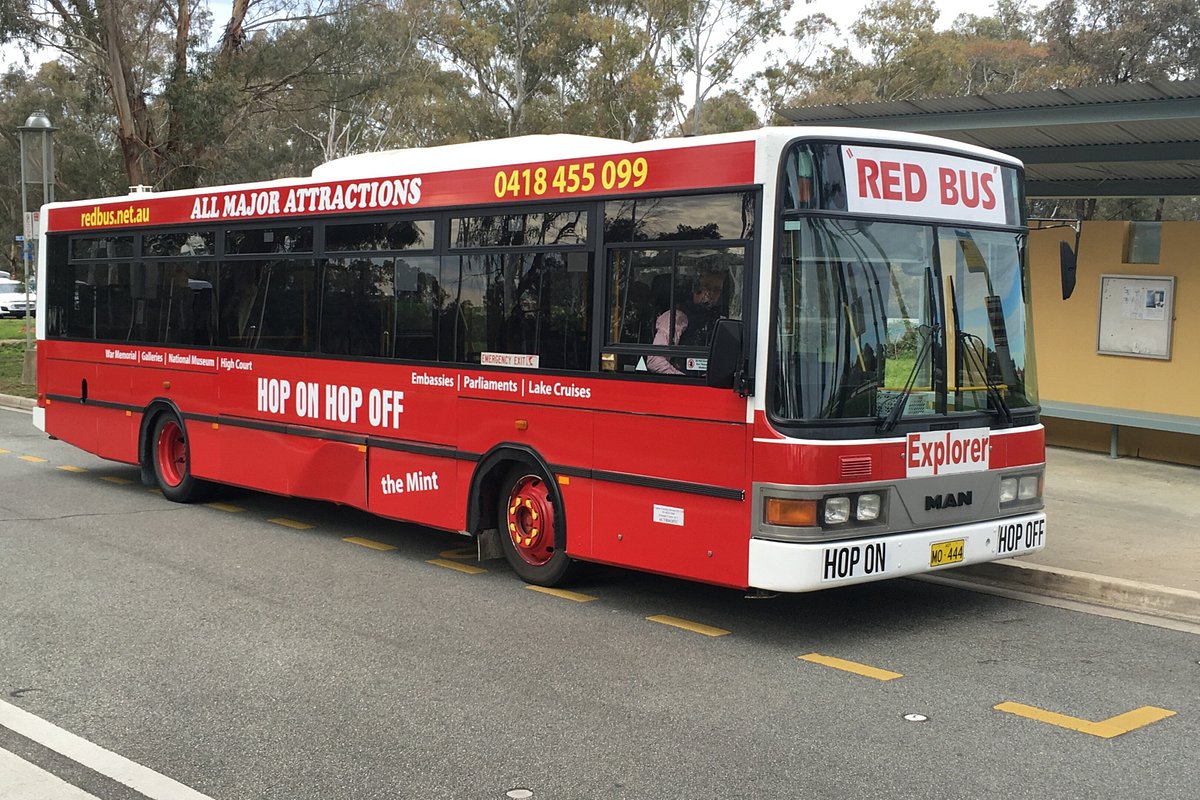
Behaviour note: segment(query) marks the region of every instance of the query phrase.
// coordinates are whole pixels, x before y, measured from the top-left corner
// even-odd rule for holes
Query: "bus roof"
[[[936,148],[1020,166],[1020,162],[1012,157],[971,144],[919,134],[863,128],[786,126],[708,135],[677,137],[630,142],[615,139],[567,134],[543,134],[429,147],[400,149],[358,154],[332,160],[316,167],[311,177],[321,180],[372,177],[421,171],[430,172],[595,156],[613,155],[735,142],[751,142],[780,148],[798,138],[828,138],[836,140],[875,141],[890,144]]]

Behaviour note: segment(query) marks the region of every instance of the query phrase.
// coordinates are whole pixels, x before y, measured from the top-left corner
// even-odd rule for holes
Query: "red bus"
[[[51,204],[39,255],[36,425],[46,433],[104,458],[135,465],[173,501],[195,502],[219,484],[342,503],[386,517],[496,540],[519,577],[545,586],[563,582],[577,562],[596,562],[747,589],[801,592],[1022,555],[1044,547],[1044,438],[1037,405],[1021,163],[962,143],[914,135],[832,128],[769,128],[756,131],[636,143],[562,134],[352,156],[319,166],[309,178]]]

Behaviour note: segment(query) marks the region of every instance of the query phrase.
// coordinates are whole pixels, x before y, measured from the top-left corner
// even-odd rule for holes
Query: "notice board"
[[[1168,276],[1101,275],[1097,352],[1103,354],[1163,359],[1169,359],[1171,355],[1175,277]]]

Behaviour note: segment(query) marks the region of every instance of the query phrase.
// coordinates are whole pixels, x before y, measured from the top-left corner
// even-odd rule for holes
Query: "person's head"
[[[693,301],[696,305],[708,308],[716,308],[720,303],[724,292],[725,280],[725,274],[720,272],[705,272],[697,276],[693,285]]]

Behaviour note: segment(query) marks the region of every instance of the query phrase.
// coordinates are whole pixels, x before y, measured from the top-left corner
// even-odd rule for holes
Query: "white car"
[[[30,293],[27,299],[24,287],[20,282],[10,279],[0,279],[0,317],[25,317],[27,302],[31,317],[36,311],[36,304],[34,294]]]

